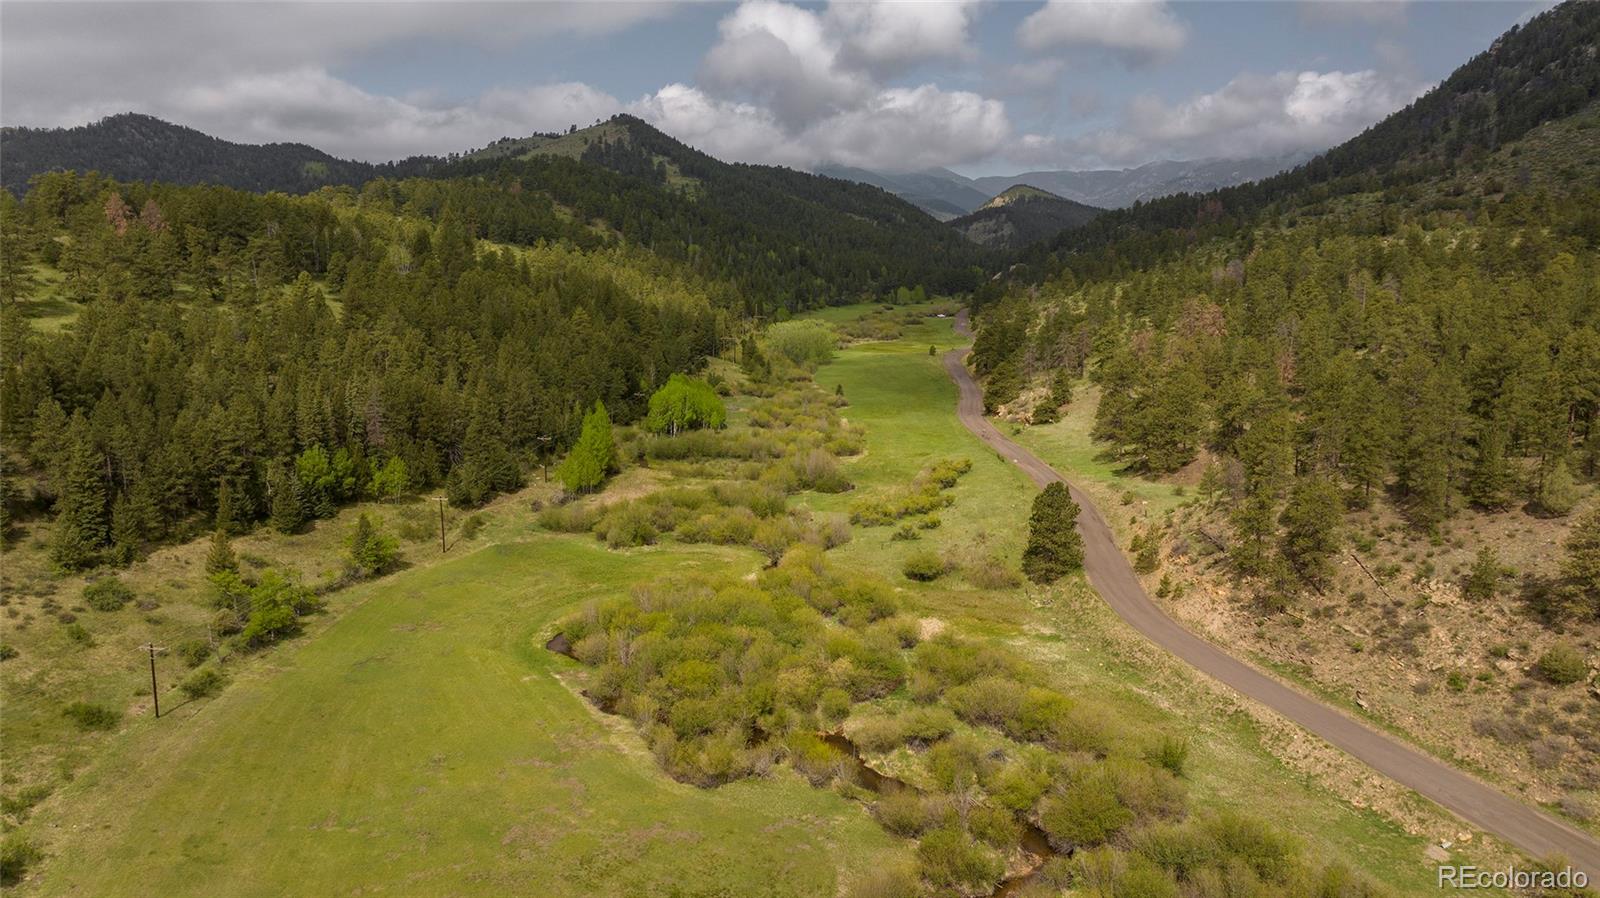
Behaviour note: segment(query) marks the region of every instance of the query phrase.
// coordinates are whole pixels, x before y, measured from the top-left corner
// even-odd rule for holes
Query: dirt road
[[[1066,483],[1082,511],[1077,522],[1085,546],[1085,570],[1090,584],[1122,619],[1159,646],[1196,669],[1283,716],[1363,762],[1380,773],[1447,808],[1476,827],[1493,834],[1537,859],[1559,854],[1590,877],[1591,882],[1600,881],[1600,841],[1569,824],[1506,795],[1479,780],[1394,739],[1342,712],[1245,664],[1172,620],[1149,598],[1106,523],[1089,498],[1048,465],[1000,433],[984,416],[981,391],[964,363],[968,349],[956,349],[943,355],[945,367],[959,388],[958,418],[970,431],[1024,471],[1039,486],[1058,481]],[[957,333],[970,335],[965,309],[956,320]]]

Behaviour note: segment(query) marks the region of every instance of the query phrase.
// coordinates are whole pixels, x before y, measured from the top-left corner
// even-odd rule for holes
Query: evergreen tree
[[[269,519],[271,526],[281,533],[290,534],[298,532],[305,523],[305,508],[301,492],[301,479],[276,466],[268,475],[268,486],[270,494]]]
[[[1554,516],[1563,516],[1571,512],[1578,500],[1578,488],[1564,458],[1556,462],[1548,475],[1544,477],[1537,495],[1537,505],[1543,513]]]
[[[1046,486],[1034,499],[1029,522],[1028,540],[1021,564],[1025,575],[1035,583],[1049,584],[1082,567],[1084,552],[1081,538],[1076,529],[1076,521],[1080,510],[1064,484],[1056,482]]]
[[[1485,546],[1479,549],[1463,586],[1463,593],[1466,598],[1476,601],[1484,601],[1493,597],[1498,589],[1498,584],[1502,571],[1498,557],[1493,548]]]
[[[142,529],[137,510],[127,494],[118,492],[112,506],[111,521],[112,556],[116,564],[127,565],[132,561],[137,551],[141,538]]]
[[[610,420],[603,403],[597,402],[593,410],[584,418],[579,439],[557,470],[557,475],[569,492],[589,492],[599,487],[616,468],[616,452]]]
[[[348,544],[347,561],[352,571],[363,578],[381,575],[393,568],[398,559],[397,545],[394,539],[380,531],[364,512],[359,517]]]
[[[213,532],[205,563],[205,569],[208,575],[216,575],[226,573],[237,573],[237,561],[227,529],[219,526]]]
[[[1570,603],[1581,613],[1600,617],[1600,505],[1582,517],[1572,529],[1565,543],[1565,554],[1561,566],[1563,585]]]
[[[1475,460],[1467,479],[1466,494],[1469,501],[1477,507],[1492,511],[1504,509],[1509,503],[1513,476],[1507,457],[1507,438],[1504,427],[1492,421],[1481,426],[1477,443]]]
[[[1338,529],[1342,514],[1342,502],[1337,488],[1323,477],[1311,476],[1299,480],[1290,491],[1279,521],[1283,528],[1281,550],[1285,559],[1301,578],[1308,583],[1320,584],[1327,578],[1331,559],[1339,547]]]
[[[92,441],[87,420],[80,411],[75,414],[69,429],[69,448],[58,499],[51,556],[53,563],[63,570],[78,570],[94,562],[107,540],[107,500],[105,484],[105,458]]]
[[[1273,571],[1271,546],[1275,535],[1274,518],[1275,504],[1270,492],[1261,488],[1251,494],[1234,508],[1230,515],[1234,538],[1229,548],[1230,561],[1242,576],[1265,576]]]

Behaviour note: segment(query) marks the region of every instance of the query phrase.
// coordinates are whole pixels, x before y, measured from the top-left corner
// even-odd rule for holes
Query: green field
[[[134,725],[90,771],[79,776],[39,818],[39,831],[59,832],[39,893],[90,895],[614,895],[653,894],[670,881],[685,895],[832,895],[842,871],[863,871],[899,849],[857,804],[787,774],[708,791],[663,777],[629,725],[597,714],[560,679],[578,665],[540,649],[542,629],[574,604],[672,570],[753,570],[754,553],[673,548],[611,553],[588,539],[537,537],[528,542],[504,544],[358,588],[357,605],[325,632],[275,653],[268,667],[232,685],[217,699]]]
[[[24,829],[49,855],[27,892],[43,895],[834,895],[865,871],[906,859],[909,844],[883,832],[860,803],[811,786],[781,766],[769,777],[704,791],[666,778],[629,723],[598,713],[576,693],[580,666],[540,648],[556,619],[592,598],[620,593],[634,583],[685,569],[743,576],[761,564],[754,551],[665,544],[617,553],[588,538],[535,531],[522,499],[499,503],[484,534],[446,560],[414,544],[415,567],[337,595],[329,620],[298,640],[243,664],[220,696],[183,705],[159,721],[134,716],[99,746],[95,758],[38,808]],[[1126,630],[1079,580],[1053,589],[976,589],[954,573],[928,585],[898,575],[906,554],[924,546],[957,556],[979,548],[1015,561],[1032,488],[1018,472],[967,434],[953,414],[955,390],[929,349],[958,345],[947,320],[927,319],[896,340],[853,345],[817,374],[821,385],[844,388],[847,419],[868,429],[867,452],[845,465],[855,492],[798,499],[820,510],[844,511],[855,497],[903,484],[933,459],[967,456],[975,466],[951,491],[956,503],[917,541],[891,541],[889,527],[855,528],[853,541],[831,552],[836,564],[887,576],[912,612],[975,637],[999,640],[1044,666],[1056,686],[1101,706],[1109,727],[1185,732],[1192,741],[1190,789],[1195,805],[1263,810],[1324,857],[1341,859],[1410,895],[1431,887],[1434,873],[1421,854],[1426,842],[1374,813],[1355,809],[1272,756],[1256,718]],[[629,472],[615,490],[635,493],[662,472]]]

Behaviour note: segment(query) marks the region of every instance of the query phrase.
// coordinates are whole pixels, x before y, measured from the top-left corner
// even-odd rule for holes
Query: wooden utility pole
[[[439,531],[440,535],[441,555],[447,551],[445,524],[445,504],[447,497],[440,496],[432,497],[433,501],[439,502]]]
[[[147,643],[139,647],[148,650],[152,696],[154,705],[154,715],[158,720],[161,715],[159,704],[159,696],[156,673],[156,653],[165,649],[151,643]]]

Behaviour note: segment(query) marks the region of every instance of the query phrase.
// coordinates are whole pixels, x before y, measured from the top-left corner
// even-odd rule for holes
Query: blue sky
[[[1417,96],[1510,27],[1550,4],[1525,2],[1225,2],[978,0],[805,3],[753,0],[742,3],[35,3],[10,0],[0,6],[0,117],[6,124],[73,125],[119,111],[144,111],[237,141],[299,140],[340,155],[375,160],[477,147],[497,137],[560,128],[626,110],[720,157],[808,167],[832,163],[890,170],[945,166],[973,175],[1041,168],[1123,167],[1159,159],[1272,155],[1323,149],[1348,137]]]

